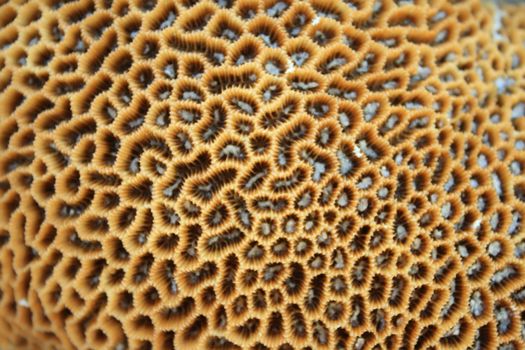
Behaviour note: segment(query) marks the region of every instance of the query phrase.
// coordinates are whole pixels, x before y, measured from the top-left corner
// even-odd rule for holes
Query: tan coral
[[[0,4],[0,348],[5,349],[372,349],[525,349],[525,232],[522,222],[525,210],[525,6],[446,0],[215,0],[141,0],[13,1]]]

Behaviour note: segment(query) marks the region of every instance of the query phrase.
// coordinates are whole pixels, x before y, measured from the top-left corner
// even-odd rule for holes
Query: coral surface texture
[[[525,4],[465,0],[0,0],[0,350],[266,350],[525,349]]]

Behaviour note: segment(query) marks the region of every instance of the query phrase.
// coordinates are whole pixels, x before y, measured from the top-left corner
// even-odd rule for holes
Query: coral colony
[[[169,350],[266,350],[525,349],[525,13],[525,4],[466,0],[27,0],[0,1],[0,349]]]

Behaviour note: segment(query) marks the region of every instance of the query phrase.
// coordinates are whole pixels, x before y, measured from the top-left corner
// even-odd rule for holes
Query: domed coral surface
[[[418,0],[182,0],[170,1],[140,0],[0,1],[0,348],[5,349],[257,349],[525,349],[525,7],[472,1]]]

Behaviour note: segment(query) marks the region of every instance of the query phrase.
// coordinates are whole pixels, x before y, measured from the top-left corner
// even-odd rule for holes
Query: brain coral
[[[259,350],[374,349],[525,349],[525,5],[487,4],[476,0],[161,0],[2,0],[0,9],[0,348],[4,349],[162,349]]]

